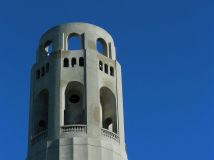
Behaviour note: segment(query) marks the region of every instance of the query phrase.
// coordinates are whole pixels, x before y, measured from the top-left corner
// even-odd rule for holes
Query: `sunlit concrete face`
[[[31,72],[31,85],[29,127],[28,150],[27,160],[127,160],[125,145],[122,92],[121,71],[121,67],[116,58],[114,43],[112,38],[109,33],[97,26],[85,23],[69,23],[57,26],[47,31],[42,37],[39,43],[36,56],[36,62],[33,66]],[[79,48],[72,49],[72,39],[76,39],[79,43]]]

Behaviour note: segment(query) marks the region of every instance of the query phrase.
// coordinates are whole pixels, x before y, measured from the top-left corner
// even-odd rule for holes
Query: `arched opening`
[[[52,41],[48,41],[46,42],[44,48],[45,46],[45,52],[46,50],[48,57],[53,51],[53,45]]]
[[[64,58],[63,65],[65,67],[69,67],[69,59],[68,58]]]
[[[106,129],[115,133],[117,133],[117,118],[116,103],[116,99],[114,95],[110,89],[106,87],[102,87],[100,90],[100,101],[102,113],[102,128]]]
[[[71,60],[71,64],[73,68],[76,64],[76,58],[72,58]]]
[[[81,35],[75,34],[77,33],[73,33],[69,35],[68,38],[68,50],[78,50],[82,49],[82,39]]]
[[[107,56],[107,45],[104,39],[100,38],[98,38],[96,42],[96,47],[98,52],[106,56]]]
[[[104,66],[104,70],[107,75],[108,73],[108,65],[106,63]]]
[[[113,76],[114,76],[114,69],[111,65],[110,70],[110,75]]]
[[[80,67],[84,66],[84,59],[85,58],[81,57],[79,59],[79,66],[82,66]]]
[[[39,93],[36,97],[34,103],[33,121],[33,125],[34,135],[36,135],[43,131],[47,130],[48,126],[48,112],[49,98],[49,94],[47,89],[45,89],[40,92]]]
[[[73,81],[75,82],[70,82],[67,86],[65,92],[65,102],[64,119],[64,125],[84,124],[85,124],[86,121],[85,110],[84,88],[84,86],[79,82]]]
[[[102,61],[99,61],[99,68],[102,72],[103,70],[103,65]]]

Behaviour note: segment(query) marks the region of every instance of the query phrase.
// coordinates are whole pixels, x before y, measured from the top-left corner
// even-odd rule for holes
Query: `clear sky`
[[[0,44],[1,73],[0,80],[0,97],[1,111],[0,122],[1,130],[0,135],[1,139],[0,152],[1,160],[22,160],[26,157],[27,145],[27,133],[29,101],[30,71],[32,65],[35,61],[35,52],[40,36],[49,28],[65,22],[88,22],[103,27],[113,36],[117,50],[117,59],[122,64],[126,139],[129,160],[214,160],[214,154],[214,84],[214,0],[108,0],[104,1],[98,0],[78,1],[66,0],[37,0],[33,1],[25,0],[0,0],[0,31],[1,35]]]

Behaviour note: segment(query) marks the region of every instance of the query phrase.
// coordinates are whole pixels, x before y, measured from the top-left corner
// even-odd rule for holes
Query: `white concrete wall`
[[[58,26],[51,29],[44,34],[41,39],[37,51],[37,60],[35,65],[33,65],[31,79],[30,113],[29,124],[29,139],[27,160],[126,160],[127,158],[125,147],[124,127],[123,112],[121,74],[121,68],[116,59],[115,49],[113,39],[106,31],[99,27],[90,24],[82,23],[70,23]],[[65,90],[69,82],[73,81],[80,82],[84,87],[84,106],[86,110],[86,130],[82,131],[62,132],[61,127],[65,127],[64,122],[65,96]],[[118,134],[107,132],[108,136],[104,135],[102,129],[100,99],[100,88],[105,87],[109,88],[114,95],[116,100],[117,129]],[[44,133],[38,136],[33,135],[32,129],[33,121],[33,111],[36,95],[38,95],[44,88],[48,90],[49,94],[48,119],[47,137]],[[83,48],[75,51],[68,51],[67,38],[71,33],[75,33],[83,37]],[[70,61],[72,57],[84,57],[84,67],[80,67],[78,64],[74,67],[63,67],[63,61],[65,57]],[[106,56],[99,54],[96,48],[96,42],[97,38],[101,38],[106,41],[108,53],[106,58]],[[105,65],[105,63],[114,68],[114,76],[107,74],[99,69],[99,63],[100,59]],[[49,72],[39,79],[36,78],[36,71],[48,63],[49,65]],[[51,41],[53,44],[53,53],[48,56],[44,48],[47,41]],[[111,58],[108,57],[110,54],[111,50]]]

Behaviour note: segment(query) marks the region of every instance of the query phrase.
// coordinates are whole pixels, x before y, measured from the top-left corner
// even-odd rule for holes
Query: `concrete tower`
[[[116,60],[116,56],[114,44],[112,37],[103,29],[94,25],[83,23],[69,23],[57,26],[49,30],[42,36],[37,50],[36,63],[32,66],[31,79],[30,112],[29,119],[29,128],[28,151],[27,160],[127,160],[124,132],[123,104],[121,78],[121,66]],[[79,39],[80,47],[74,50],[71,48],[73,39]]]

